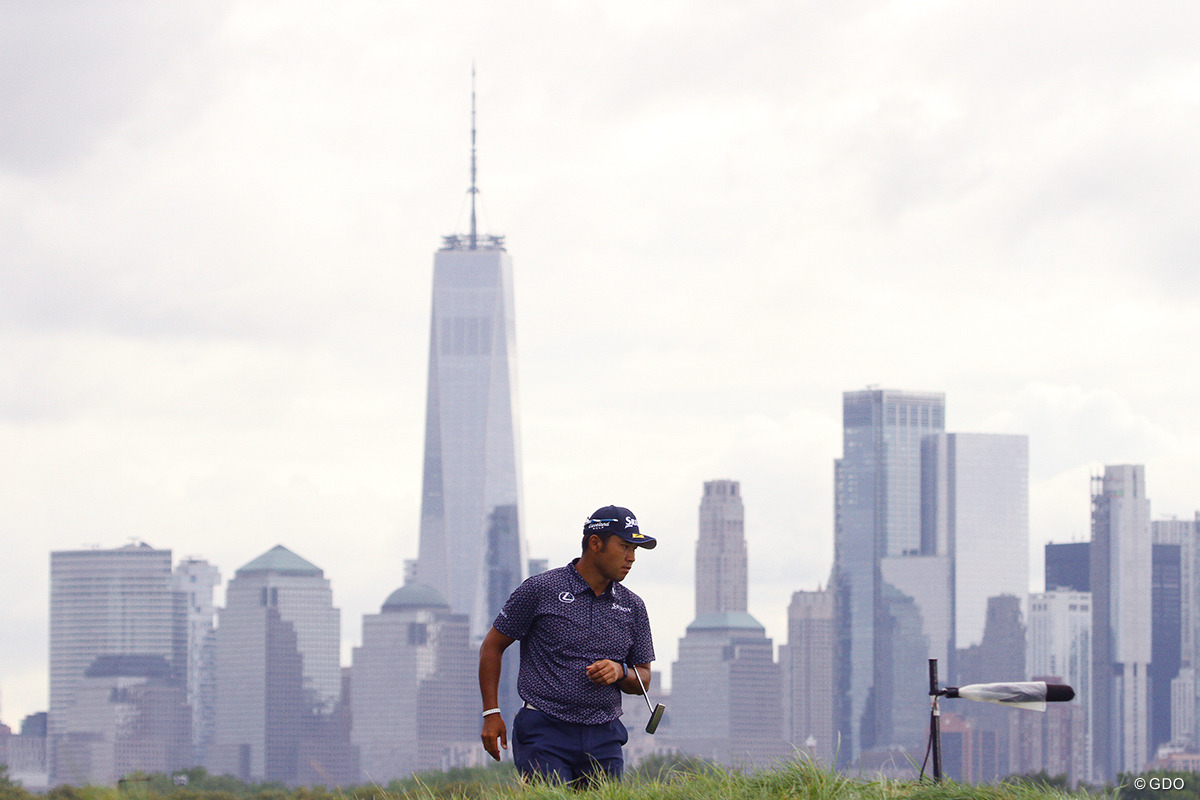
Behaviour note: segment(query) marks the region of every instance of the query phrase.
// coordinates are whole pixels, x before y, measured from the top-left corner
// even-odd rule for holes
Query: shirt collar
[[[578,556],[569,563],[570,570],[569,571],[570,579],[576,594],[585,591],[595,597],[615,597],[617,582],[610,580],[606,590],[599,595],[595,595],[591,587],[583,577],[578,573],[576,565],[579,560]]]

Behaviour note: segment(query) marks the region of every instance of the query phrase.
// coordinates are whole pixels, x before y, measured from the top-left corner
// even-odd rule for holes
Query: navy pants
[[[527,779],[536,778],[574,785],[600,777],[619,778],[623,768],[623,747],[628,737],[626,728],[619,719],[596,725],[577,724],[559,720],[533,708],[525,707],[518,711],[513,724],[514,762],[520,774]]]

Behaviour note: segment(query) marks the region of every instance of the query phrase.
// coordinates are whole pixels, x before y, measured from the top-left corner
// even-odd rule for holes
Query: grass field
[[[1100,794],[1074,793],[1052,787],[1022,783],[973,786],[944,782],[851,778],[807,762],[795,761],[771,770],[741,773],[701,763],[665,764],[658,769],[632,771],[624,780],[581,790],[549,785],[521,785],[510,765],[484,769],[455,770],[448,773],[429,773],[385,786],[368,785],[351,788],[308,788],[290,789],[276,785],[233,785],[232,779],[197,775],[200,779],[183,786],[174,786],[170,776],[156,775],[125,781],[122,787],[55,787],[46,795],[35,795],[0,779],[0,800],[476,800],[482,798],[501,800],[707,800],[1001,800],[1117,799],[1126,795],[1115,791]]]
[[[709,767],[652,776],[635,776],[630,779],[581,791],[552,786],[521,786],[515,782],[474,789],[461,785],[459,797],[485,797],[503,800],[651,800],[858,800],[1054,800],[1061,798],[1098,798],[1095,794],[1073,793],[1041,786],[1010,784],[986,786],[968,786],[950,782],[873,780],[849,778],[813,764],[794,762],[773,770],[751,773],[740,773]],[[447,797],[430,785],[423,789],[414,787],[413,800],[432,800]]]

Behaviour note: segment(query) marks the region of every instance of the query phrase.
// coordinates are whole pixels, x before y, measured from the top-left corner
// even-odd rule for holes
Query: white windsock
[[[1045,711],[1047,702],[1070,701],[1074,696],[1074,691],[1070,686],[1037,682],[1021,682],[976,684],[955,688],[950,687],[945,690],[945,697],[958,697],[971,700],[990,702],[1038,711]]]

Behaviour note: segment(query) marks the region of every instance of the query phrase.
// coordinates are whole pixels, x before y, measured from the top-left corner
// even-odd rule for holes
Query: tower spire
[[[479,190],[477,180],[477,143],[475,65],[471,64],[471,114],[470,181],[468,192],[470,196],[470,219],[469,228],[466,233],[455,233],[443,237],[442,250],[505,250],[504,235],[484,234],[479,233],[477,210]]]
[[[469,250],[476,250],[478,241],[477,230],[476,205],[476,195],[478,194],[477,179],[476,148],[476,102],[475,79],[475,66],[472,62],[471,77],[471,157],[470,176],[471,180],[469,192],[471,196],[470,227],[469,236]]]

